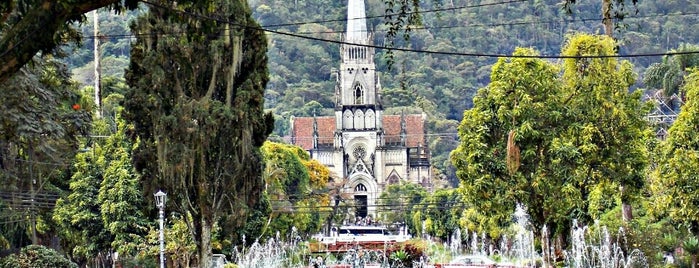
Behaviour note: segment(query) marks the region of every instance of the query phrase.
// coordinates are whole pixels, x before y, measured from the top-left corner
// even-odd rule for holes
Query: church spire
[[[346,38],[348,42],[355,43],[361,43],[366,42],[368,38],[365,5],[364,0],[348,0],[347,19],[347,27]]]

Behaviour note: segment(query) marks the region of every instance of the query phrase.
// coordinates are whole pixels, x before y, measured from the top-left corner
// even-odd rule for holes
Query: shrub
[[[17,254],[8,256],[0,260],[0,268],[37,268],[42,267],[65,268],[77,268],[78,266],[54,250],[43,246],[35,245],[31,245],[24,248]]]

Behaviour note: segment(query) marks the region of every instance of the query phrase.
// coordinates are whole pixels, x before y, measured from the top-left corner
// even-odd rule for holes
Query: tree
[[[310,156],[301,147],[271,142],[267,142],[263,145],[262,150],[265,161],[265,180],[266,188],[265,195],[269,196],[273,211],[270,215],[270,229],[278,231],[284,237],[290,234],[293,228],[302,234],[317,232],[322,224],[319,215],[317,208],[325,200],[320,196],[312,195],[312,190],[319,190],[318,186],[326,185],[322,181],[318,182],[320,178],[316,178],[315,189],[311,189],[311,178],[308,167],[304,162],[310,161]]]
[[[472,109],[466,111],[459,129],[462,144],[451,154],[467,203],[474,205],[465,211],[464,218],[467,227],[486,232],[493,238],[499,237],[503,227],[508,226],[516,205],[521,204],[526,207],[535,230],[541,230],[545,225],[558,240],[557,246],[562,247],[573,219],[588,222],[610,209],[603,200],[618,200],[626,206],[637,196],[644,183],[643,175],[648,159],[645,143],[651,133],[643,117],[651,108],[640,101],[641,92],[628,92],[635,79],[630,64],[611,58],[595,58],[594,55],[613,55],[615,42],[609,37],[579,34],[571,36],[563,50],[562,55],[579,57],[565,59],[562,66],[563,74],[559,77],[559,67],[538,59],[500,59],[493,67],[490,84],[479,91]],[[534,51],[518,49],[514,55],[536,55]]]
[[[329,191],[326,187],[330,177],[329,169],[316,160],[310,158],[309,154],[300,147],[286,144],[271,142],[265,142],[262,148],[263,155],[265,160],[265,170],[264,174],[266,186],[265,196],[269,197],[273,212],[268,215],[270,224],[265,229],[277,230],[283,236],[290,234],[292,227],[300,234],[313,234],[319,232],[323,224],[322,214],[328,213],[329,209],[322,208],[330,205],[330,198]]]
[[[456,189],[441,189],[428,196],[419,204],[413,208],[413,225],[418,226],[422,226],[422,221],[427,222],[424,226],[425,230],[416,230],[421,232],[423,231],[433,237],[446,241],[450,238],[455,230],[460,229],[459,225],[461,214],[466,206],[462,196]],[[419,218],[414,216],[419,214]]]
[[[613,30],[616,24],[620,21],[627,15],[626,6],[627,8],[627,2],[631,2],[634,7],[638,4],[638,0],[602,0],[602,19],[601,21],[604,27],[605,33],[608,37],[613,37]],[[564,4],[564,8],[568,13],[572,13],[572,6],[576,4],[577,0],[565,0]],[[619,20],[616,22],[613,20],[615,19]]]
[[[562,178],[572,179],[580,184],[582,196],[586,199],[592,190],[603,185],[620,188],[620,201],[622,205],[622,216],[626,222],[632,218],[631,203],[645,184],[644,174],[649,158],[646,141],[654,136],[644,117],[650,110],[652,104],[646,104],[641,101],[642,92],[630,90],[636,79],[631,63],[607,57],[608,58],[568,58],[563,61],[563,80],[570,100],[564,104],[570,108],[569,119],[572,123],[561,137],[555,142],[566,145],[572,145],[574,156],[559,160],[572,160],[574,165],[558,169],[563,174],[557,174]],[[565,56],[582,56],[611,55],[615,54],[615,44],[613,38],[584,34],[577,34],[570,37],[562,52]],[[586,211],[593,216],[595,211]]]
[[[147,232],[147,221],[143,213],[144,204],[138,175],[131,165],[131,150],[133,146],[129,141],[125,133],[129,128],[122,120],[118,119],[119,123],[118,131],[109,137],[104,149],[105,157],[109,158],[108,162],[104,168],[103,180],[101,181],[97,201],[100,206],[101,217],[104,228],[112,235],[111,248],[124,257],[135,256],[137,247],[144,242],[144,238]]]
[[[660,146],[660,157],[651,175],[651,191],[653,195],[653,209],[660,215],[667,215],[674,221],[684,226],[696,236],[699,229],[699,209],[696,205],[699,201],[696,190],[699,185],[699,137],[695,135],[699,122],[699,101],[699,71],[695,70],[685,78],[685,85],[683,89],[686,93],[687,100],[678,117],[669,130],[668,138]]]
[[[78,136],[87,134],[91,119],[89,113],[82,109],[83,102],[75,84],[71,82],[67,69],[53,57],[37,58],[34,64],[21,69],[17,75],[4,82],[0,82],[0,99],[4,100],[0,104],[0,178],[4,182],[0,187],[0,192],[13,196],[25,195],[38,200],[40,196],[53,196],[67,188],[65,181],[70,174],[66,169],[78,148]],[[2,224],[0,233],[5,234],[11,230],[27,230],[26,234],[31,234],[31,243],[40,243],[34,231],[37,215],[42,216],[51,208],[54,198],[41,198],[45,201],[39,210],[32,202],[29,207],[21,208],[23,202],[12,204],[0,214],[11,216],[23,216],[31,217],[32,221],[22,221]],[[11,247],[21,247],[26,243],[16,239],[10,239]]]
[[[120,11],[125,8],[134,9],[139,1],[131,0],[84,0],[70,1],[66,0],[54,1],[10,0],[0,3],[0,62],[4,63],[0,67],[0,83],[4,82],[17,72],[38,53],[48,54],[55,51],[58,46],[64,43],[65,37],[69,36],[72,40],[79,40],[78,36],[72,27],[72,23],[85,21],[83,14],[99,8],[108,6],[114,10]]]
[[[100,211],[102,206],[98,203],[99,188],[103,180],[105,165],[105,161],[102,147],[96,143],[90,151],[80,153],[75,157],[74,172],[70,180],[70,193],[57,201],[53,215],[53,219],[58,225],[59,234],[63,239],[65,247],[71,249],[70,255],[72,259],[83,265],[90,262],[97,255],[106,251],[111,248],[112,234],[105,228]]]
[[[413,222],[413,210],[427,195],[426,189],[414,183],[390,184],[381,194],[378,204],[381,209],[377,209],[378,215],[378,219],[385,224],[394,224],[403,223],[410,233],[418,233],[422,232],[419,229],[423,226],[417,225]]]
[[[247,1],[194,1],[173,3],[164,0],[152,2],[152,9],[133,23],[132,32],[143,33],[132,46],[130,65],[125,77],[131,89],[125,95],[125,118],[134,125],[134,135],[140,141],[134,152],[134,165],[141,173],[146,194],[160,188],[168,193],[168,207],[186,216],[197,247],[200,268],[208,266],[212,226],[224,215],[234,221],[225,226],[238,229],[246,224],[248,214],[260,199],[265,184],[261,177],[263,160],[259,150],[273,126],[272,115],[263,113],[263,91],[267,82],[266,39],[258,24],[252,20]]]
[[[570,220],[569,215],[582,201],[575,190],[576,186],[556,177],[554,171],[558,164],[550,153],[554,148],[554,140],[566,127],[563,90],[559,75],[559,67],[540,59],[523,58],[501,59],[492,67],[491,84],[479,90],[474,100],[474,107],[464,112],[464,118],[459,127],[460,146],[450,154],[452,162],[456,168],[466,203],[472,205],[464,211],[465,226],[470,230],[487,233],[493,238],[498,238],[505,227],[510,226],[510,219],[519,203],[527,207],[535,230],[540,230],[545,225],[558,234],[564,234]],[[537,55],[536,51],[528,49],[517,49],[514,55]]]
[[[116,133],[108,133],[106,119],[94,121],[93,133],[108,135],[108,139],[92,142],[89,150],[78,154],[75,158],[73,174],[69,181],[69,194],[58,200],[52,217],[58,225],[59,234],[63,239],[65,246],[72,249],[70,253],[73,258],[83,264],[92,262],[97,255],[118,252],[124,258],[135,256],[137,247],[141,245],[147,232],[147,224],[142,211],[143,207],[138,176],[130,163],[130,154],[132,145],[125,134],[129,129],[125,122],[117,117],[120,124]]]
[[[699,57],[694,54],[686,54],[682,55],[664,56],[661,62],[651,64],[647,69],[643,78],[644,84],[651,89],[659,90],[662,96],[661,100],[664,101],[673,112],[679,111],[680,105],[684,95],[680,90],[684,85],[684,79],[687,74],[688,69],[694,67],[699,66]],[[689,45],[681,45],[677,50],[673,50],[670,52],[678,52],[697,51],[699,46]],[[659,107],[660,110],[666,107]]]

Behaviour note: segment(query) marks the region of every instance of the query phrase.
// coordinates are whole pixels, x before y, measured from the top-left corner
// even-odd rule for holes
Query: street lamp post
[[[160,251],[160,268],[165,268],[165,259],[164,255],[165,251],[164,242],[164,209],[167,195],[160,190],[154,194],[156,206],[159,210],[159,217],[160,231],[159,235]]]

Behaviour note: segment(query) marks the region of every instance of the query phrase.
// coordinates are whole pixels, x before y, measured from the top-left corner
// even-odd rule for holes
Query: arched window
[[[356,186],[355,187],[355,192],[366,192],[367,190],[366,186],[365,185],[360,183]]]
[[[354,116],[354,128],[360,130],[365,128],[365,123],[364,114],[361,109],[360,111],[359,109],[355,111]]]
[[[373,129],[376,127],[375,114],[373,110],[370,109],[369,108],[365,114],[365,127],[368,129]]]
[[[401,179],[400,177],[394,169],[389,176],[388,175],[387,181],[389,185],[396,184],[398,184],[399,183]]]
[[[363,101],[364,95],[364,91],[362,86],[360,85],[362,84],[356,84],[354,88],[354,92],[355,104],[362,104],[365,102]]]
[[[344,113],[343,118],[343,128],[346,129],[353,129],[354,127],[354,117],[351,111],[350,110],[346,110]]]

